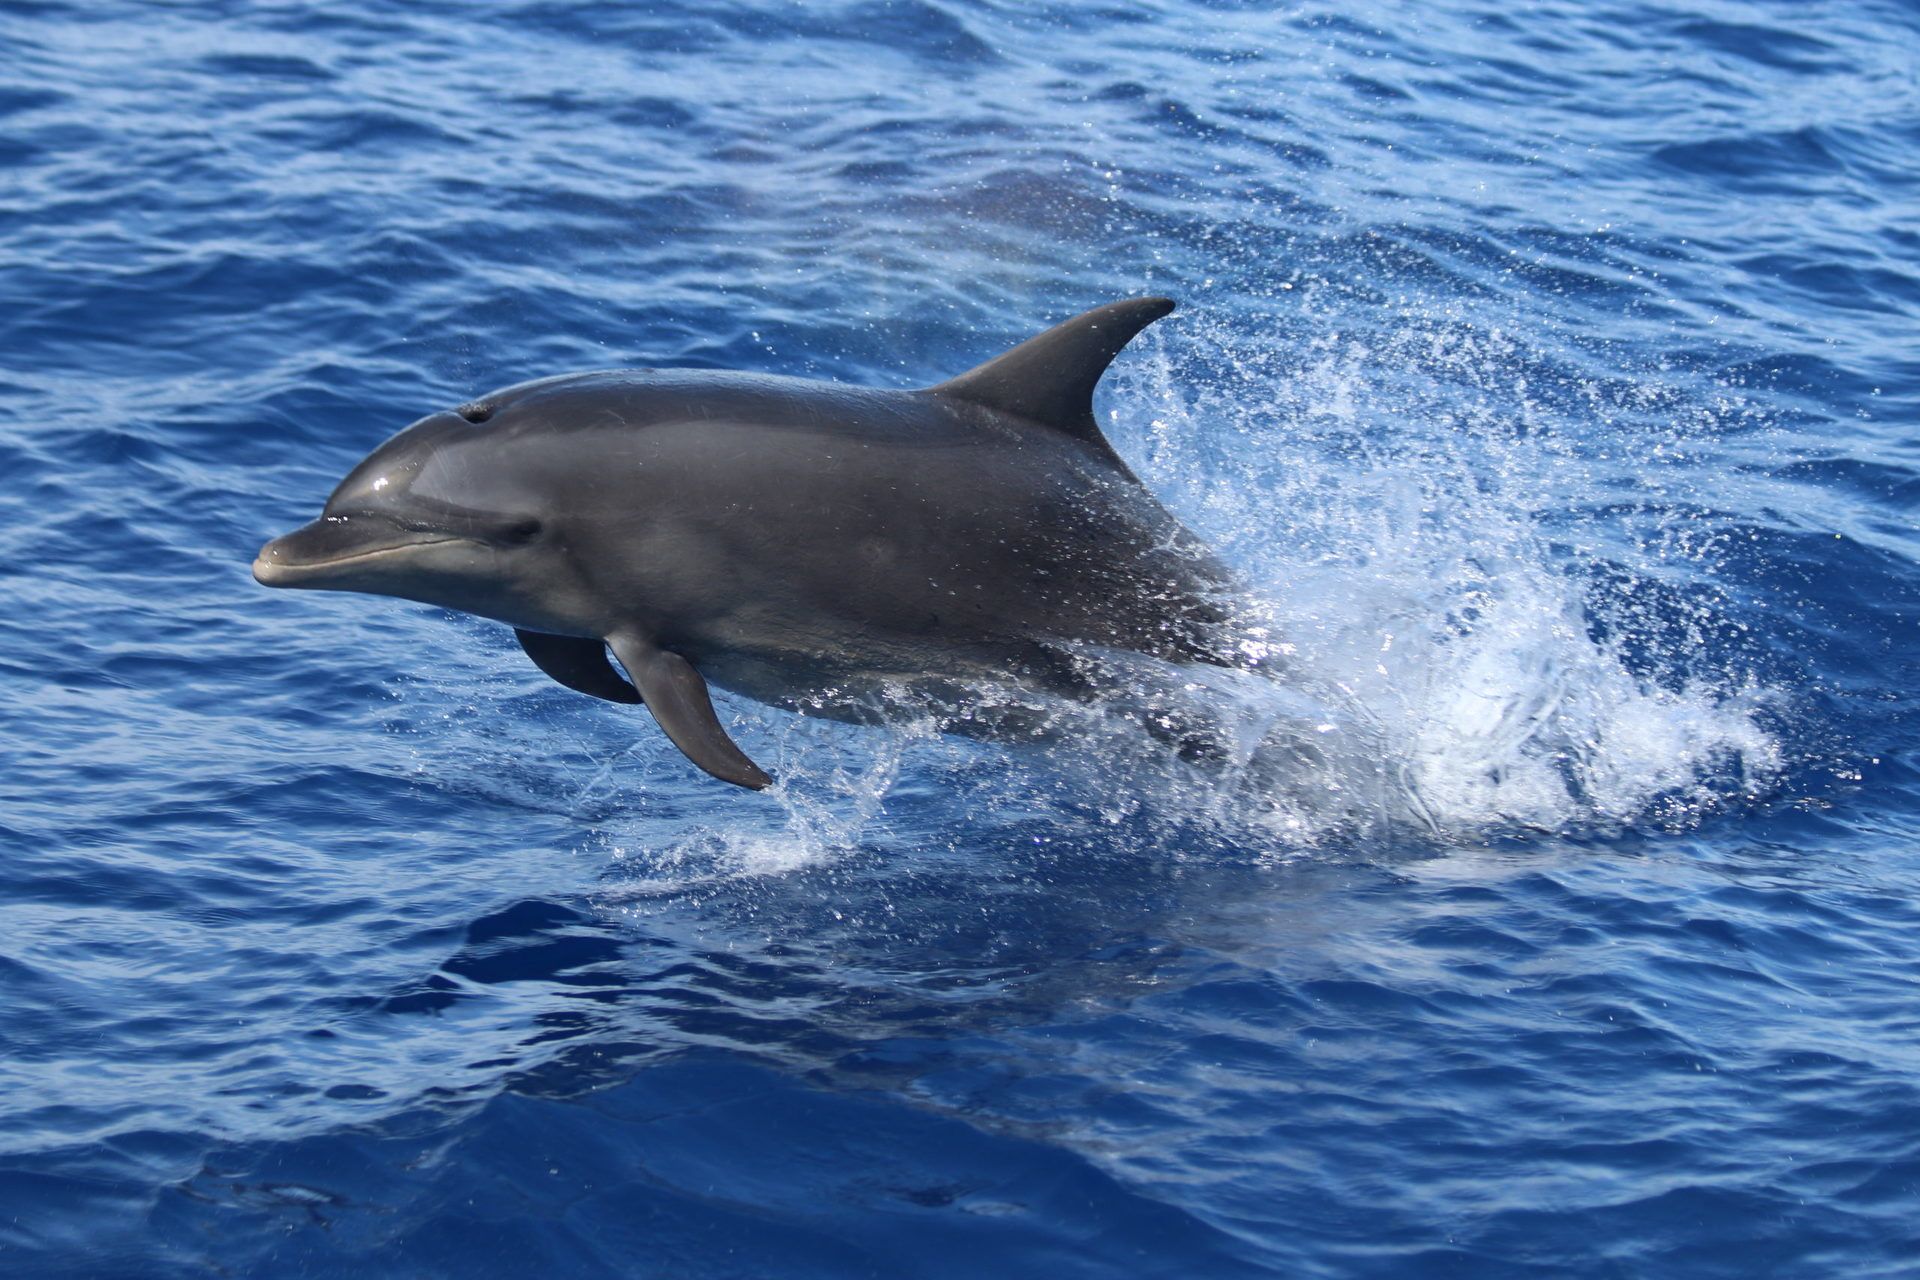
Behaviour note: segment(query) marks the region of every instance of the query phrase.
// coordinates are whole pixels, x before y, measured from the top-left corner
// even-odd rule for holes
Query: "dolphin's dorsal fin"
[[[973,403],[1034,423],[1060,430],[1112,452],[1099,430],[1092,411],[1092,394],[1097,383],[1118,352],[1147,325],[1173,311],[1176,303],[1162,296],[1110,302],[1058,325],[959,376],[930,389],[938,395]]]

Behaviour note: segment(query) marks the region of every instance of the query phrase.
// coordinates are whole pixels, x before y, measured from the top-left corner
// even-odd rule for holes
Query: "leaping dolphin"
[[[736,372],[618,369],[528,381],[418,420],[374,450],[335,488],[318,520],[264,545],[252,573],[265,586],[357,591],[420,601],[506,622],[538,668],[566,687],[617,703],[645,703],[674,745],[712,777],[757,790],[771,781],[718,723],[708,683],[776,706],[871,722],[882,690],[907,684],[949,709],[943,728],[981,731],[965,702],[970,681],[993,681],[1085,696],[1088,677],[1073,655],[1090,647],[1226,666],[1250,665],[1225,629],[1230,573],[1147,491],[1098,430],[1090,403],[1095,385],[1124,344],[1175,306],[1165,297],[1114,301],[1059,325],[956,378],[925,390],[880,390]]]

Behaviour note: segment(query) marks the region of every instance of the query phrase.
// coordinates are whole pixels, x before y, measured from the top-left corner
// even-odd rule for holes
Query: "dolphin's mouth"
[[[443,531],[413,530],[376,516],[331,517],[324,517],[266,544],[256,557],[251,570],[256,581],[268,587],[322,586],[342,568],[371,562],[442,543],[472,541]]]

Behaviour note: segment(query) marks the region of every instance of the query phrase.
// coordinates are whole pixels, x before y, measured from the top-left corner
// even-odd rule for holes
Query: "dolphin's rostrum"
[[[645,704],[677,748],[713,777],[758,790],[770,781],[719,725],[707,682],[774,705],[862,721],[875,719],[882,690],[906,686],[947,711],[946,728],[995,733],[966,703],[972,682],[1002,682],[1085,696],[1092,692],[1077,653],[1124,649],[1176,661],[1244,665],[1222,633],[1227,571],[1141,485],[1098,430],[1090,402],[1096,382],[1124,344],[1175,305],[1162,297],[1113,302],[1061,324],[959,377],[924,391],[887,391],[741,373],[628,369],[555,377],[517,385],[415,422],[368,455],[335,489],[319,519],[264,546],[252,570],[263,585],[371,592],[462,610],[510,624],[533,663],[561,684],[608,701]]]

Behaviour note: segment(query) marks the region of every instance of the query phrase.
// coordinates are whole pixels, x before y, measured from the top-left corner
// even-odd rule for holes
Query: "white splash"
[[[1231,334],[1208,334],[1228,355],[1211,376],[1174,364],[1161,346],[1136,366],[1120,399],[1154,405],[1150,428],[1120,442],[1154,487],[1245,569],[1260,598],[1252,621],[1289,648],[1283,681],[1323,706],[1323,721],[1296,720],[1295,736],[1318,734],[1319,751],[1262,774],[1274,804],[1309,843],[1335,833],[1406,826],[1452,842],[1522,829],[1567,832],[1683,822],[1763,794],[1784,765],[1781,745],[1765,726],[1782,698],[1708,656],[1707,637],[1728,620],[1712,578],[1716,536],[1684,513],[1717,474],[1698,437],[1716,428],[1709,408],[1682,422],[1657,419],[1679,399],[1671,387],[1583,381],[1552,403],[1534,395],[1515,342],[1459,321],[1416,320],[1369,339],[1326,337],[1283,359],[1283,347],[1236,355]],[[1651,592],[1619,594],[1625,580],[1666,585],[1665,616],[1649,616]],[[1296,812],[1300,797],[1337,794],[1343,803],[1316,805],[1314,821]],[[1751,417],[1751,407],[1720,398],[1721,410]]]

